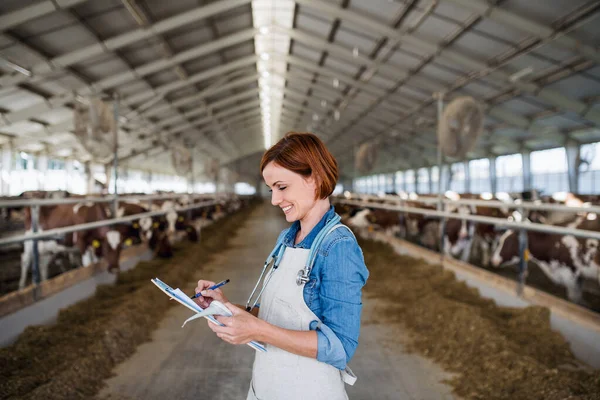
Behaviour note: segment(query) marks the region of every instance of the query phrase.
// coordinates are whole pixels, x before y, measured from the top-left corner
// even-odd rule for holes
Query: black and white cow
[[[582,290],[583,278],[598,279],[598,264],[594,261],[597,257],[598,251],[598,240],[581,238],[570,235],[562,235],[527,231],[529,258],[556,284],[566,288],[568,298],[572,301],[578,303],[582,303]],[[492,257],[492,266],[498,267],[516,264],[519,260],[519,248],[518,231],[507,230],[501,237]],[[567,225],[567,227],[595,231],[600,231],[600,225],[597,219],[581,215],[577,220]]]

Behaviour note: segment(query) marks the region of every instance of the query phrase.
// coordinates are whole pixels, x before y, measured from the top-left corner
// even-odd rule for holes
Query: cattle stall
[[[370,225],[389,232],[389,227],[394,227],[399,236],[430,249],[461,260],[514,279],[518,282],[518,290],[522,290],[526,282],[557,295],[600,312],[600,280],[597,248],[600,226],[597,216],[600,207],[591,205],[566,207],[555,204],[544,204],[518,201],[512,204],[496,201],[471,199],[451,200],[447,199],[443,201],[447,214],[443,215],[426,206],[438,200],[425,198],[408,201],[397,196],[387,196],[379,197],[354,195],[353,198],[366,200],[362,207],[378,212],[383,213],[378,219],[376,215],[369,216],[370,211],[361,211],[366,218],[358,219],[362,213],[358,211],[350,222],[363,227]],[[534,223],[526,217],[545,211],[572,214],[572,222],[556,225],[550,225],[538,220]],[[438,219],[445,221],[445,232],[441,232]],[[515,220],[515,216],[524,221],[522,226]],[[495,215],[491,218],[490,210],[497,210]],[[355,203],[348,202],[355,207],[362,206]],[[421,218],[419,223],[414,222],[414,218]],[[479,254],[473,255],[475,249],[479,249]],[[399,209],[393,209],[394,205],[399,205]],[[340,203],[344,204],[345,200],[340,198]],[[488,237],[481,237],[485,233]]]
[[[64,241],[70,235],[76,236],[76,231],[87,231],[107,226],[115,225],[123,236],[118,246],[126,247],[143,242],[150,245],[154,250],[153,240],[146,237],[152,235],[152,231],[156,231],[156,236],[169,229],[183,231],[192,238],[197,236],[200,226],[193,226],[190,217],[203,217],[199,209],[204,210],[205,218],[212,217],[214,210],[208,210],[226,199],[225,197],[217,198],[205,195],[185,196],[185,207],[180,203],[165,203],[182,197],[182,195],[152,195],[150,196],[125,196],[119,198],[118,218],[111,218],[110,211],[98,216],[97,221],[83,221],[88,225],[77,226],[76,221],[54,221],[55,226],[50,225],[38,228],[31,222],[36,214],[29,210],[48,210],[52,212],[62,207],[62,217],[78,207],[110,203],[114,201],[114,197],[93,197],[56,200],[52,199],[40,200],[6,200],[0,203],[0,207],[7,209],[23,208],[27,215],[27,221],[12,221],[15,229],[4,231],[0,240],[0,249],[3,259],[8,260],[3,266],[1,287],[2,293],[6,294],[18,288],[24,289],[25,283],[40,284],[39,267],[39,249],[37,259],[33,253],[39,242],[43,250],[51,254],[50,259],[43,260],[45,264],[44,280],[80,266],[87,247],[74,250],[66,246],[49,249],[46,241],[33,240],[27,242],[33,259],[24,260],[25,250],[22,245],[25,239],[35,238]],[[163,211],[160,206],[153,208],[149,206],[161,200]],[[97,241],[91,240],[88,246],[95,247]],[[43,234],[35,234],[34,229],[44,230]],[[32,268],[22,267],[26,260]],[[202,203],[192,204],[193,202],[205,200]],[[73,257],[73,250],[78,253]],[[143,208],[140,204],[149,205]],[[51,229],[60,226],[59,230]]]

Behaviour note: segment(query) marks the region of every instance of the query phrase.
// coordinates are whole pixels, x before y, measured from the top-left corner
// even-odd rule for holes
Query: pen
[[[226,284],[231,280],[229,279],[227,279],[214,285],[204,290],[214,290]],[[199,293],[195,294],[189,298],[194,299],[202,296],[199,291]]]

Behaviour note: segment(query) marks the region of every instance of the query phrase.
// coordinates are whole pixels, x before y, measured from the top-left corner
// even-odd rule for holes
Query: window
[[[532,186],[545,194],[551,194],[557,192],[569,190],[567,168],[566,152],[564,148],[553,149],[531,152],[531,159]]]
[[[450,187],[449,190],[459,193],[465,193],[465,166],[463,162],[457,163],[451,165],[451,171],[452,171]]]
[[[234,190],[235,194],[242,195],[253,195],[257,192],[256,191],[254,187],[244,182],[237,182],[239,183],[235,183]],[[337,191],[337,187],[336,185],[336,189]],[[335,192],[334,190],[334,194],[335,196]]]
[[[404,184],[403,177],[403,173],[402,171],[398,171],[397,173],[396,171],[396,185],[395,189],[397,193],[404,191]]]
[[[581,194],[600,194],[600,142],[598,142],[581,146],[580,153],[581,160],[579,178],[579,188],[578,192]]]
[[[64,170],[65,168],[65,163],[63,160],[55,159],[49,159],[48,162],[48,170]]]
[[[521,154],[513,154],[511,155],[501,156],[496,159],[497,190],[499,192],[523,192],[523,185],[522,168],[523,166]]]
[[[15,157],[15,169],[18,170],[26,170],[29,158],[29,154],[28,154],[24,152],[17,153],[17,157]]]
[[[407,170],[409,171],[405,171],[404,175],[405,181],[405,190],[410,193],[410,192],[414,192],[416,191],[415,182],[414,170]]]
[[[473,160],[469,162],[470,177],[471,183],[471,192],[476,193],[491,192],[491,183],[489,177],[489,159],[485,158],[486,159],[481,159]]]
[[[418,193],[424,194],[426,193],[430,193],[429,182],[429,175],[428,168],[421,168],[417,170],[418,178]]]

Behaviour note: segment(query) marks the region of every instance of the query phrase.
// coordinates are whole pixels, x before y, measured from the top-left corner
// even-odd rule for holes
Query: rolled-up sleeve
[[[319,293],[322,319],[322,324],[314,320],[309,329],[317,331],[318,345],[317,360],[330,364],[339,369],[344,369],[354,354],[358,345],[362,304],[361,297],[363,288],[369,275],[362,252],[355,239],[345,236],[334,239],[326,248],[323,268],[321,268]]]

